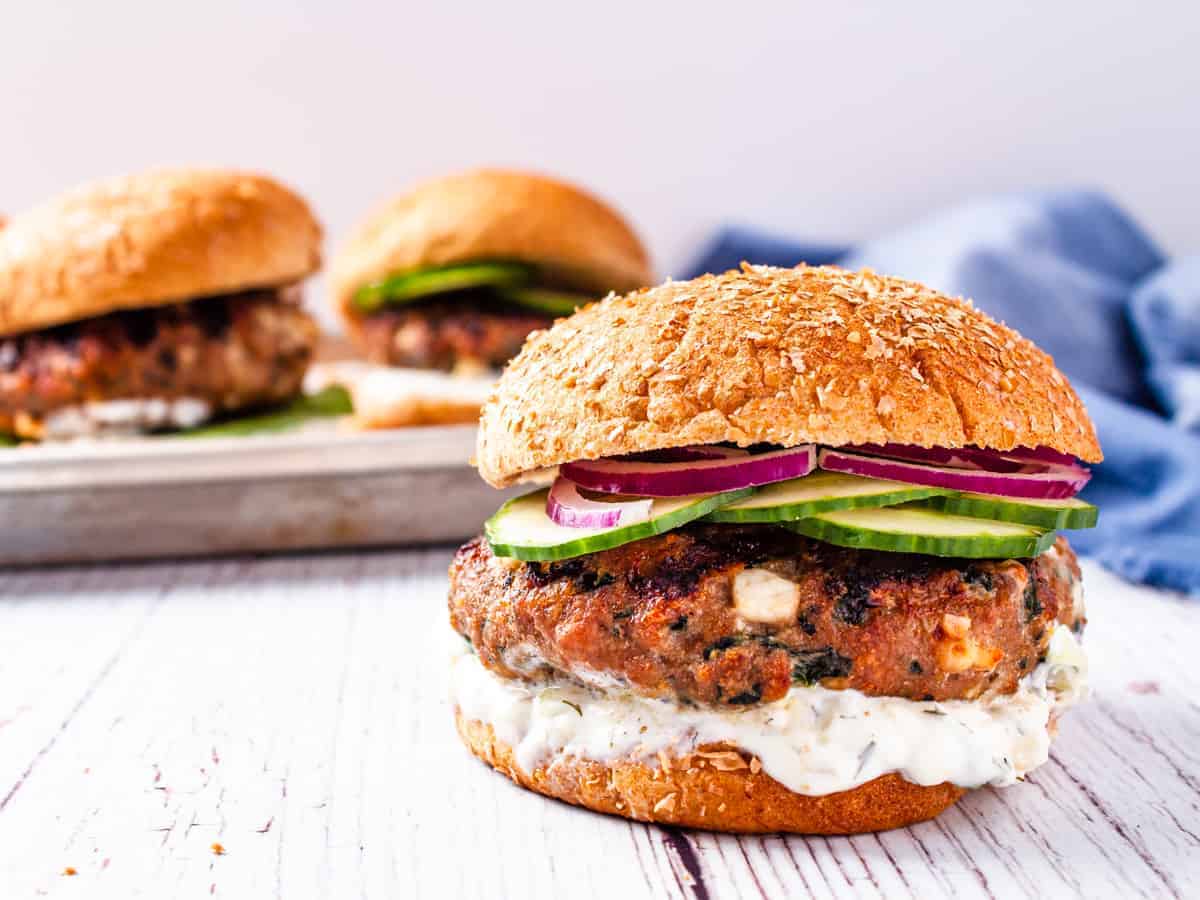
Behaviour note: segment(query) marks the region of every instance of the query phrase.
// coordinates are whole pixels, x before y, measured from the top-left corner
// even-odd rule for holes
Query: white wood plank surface
[[[846,839],[721,836],[661,829],[600,817],[520,791],[470,758],[454,737],[445,696],[445,572],[449,549],[16,572],[0,575],[0,898],[28,897],[538,898],[897,897],[1200,897],[1200,606],[1125,584],[1094,566],[1085,566],[1095,698],[1065,719],[1051,762],[1020,786],[975,792],[937,821],[909,829]]]

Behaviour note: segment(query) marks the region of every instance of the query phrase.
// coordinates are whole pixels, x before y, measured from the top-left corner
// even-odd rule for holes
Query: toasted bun
[[[528,775],[517,765],[511,747],[496,737],[490,725],[466,718],[456,711],[456,724],[462,740],[476,756],[527,789],[595,811],[641,821],[727,832],[789,832],[807,834],[854,834],[902,827],[936,817],[967,792],[949,783],[923,788],[894,775],[886,775],[848,791],[815,797],[794,793],[761,771],[756,760],[745,758],[732,747],[712,747],[710,757],[698,754],[687,759],[668,758],[669,769],[633,761],[606,763],[560,755]],[[720,759],[719,768],[712,764],[713,757]]]
[[[833,267],[783,269],[744,265],[741,270],[663,285],[590,305],[546,331],[534,333],[504,373],[482,414],[476,462],[483,477],[496,487],[510,484],[526,473],[567,462],[684,445],[729,442],[744,446],[762,442],[780,445],[887,443],[948,447],[970,445],[999,450],[1042,445],[1092,462],[1102,459],[1093,426],[1081,401],[1047,354],[969,304],[908,281]]]
[[[332,262],[332,284],[340,311],[351,320],[355,317],[349,302],[360,287],[395,273],[418,268],[478,260],[518,260],[540,265],[573,286],[602,295],[610,291],[627,291],[650,284],[654,279],[646,250],[628,224],[614,210],[593,195],[562,181],[523,172],[481,169],[428,181],[379,208],[354,231]]]
[[[294,282],[319,267],[321,228],[300,196],[268,177],[240,172],[172,169],[115,178],[82,186],[12,219],[0,233],[0,335],[28,331],[124,309],[168,304],[192,298]]]

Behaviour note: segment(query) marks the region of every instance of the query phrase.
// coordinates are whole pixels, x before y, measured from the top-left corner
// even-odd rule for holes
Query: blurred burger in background
[[[480,169],[430,180],[381,206],[354,230],[331,264],[334,301],[354,344],[373,365],[418,370],[401,373],[360,369],[352,384],[359,421],[369,427],[475,420],[496,371],[520,350],[526,337],[593,299],[651,284],[654,276],[646,250],[628,223],[602,200],[566,182],[527,172]],[[452,380],[434,372],[460,376]]]
[[[190,428],[213,419],[284,403],[299,395],[319,335],[315,324],[299,305],[299,283],[320,266],[321,229],[304,199],[269,177],[236,171],[163,169],[86,184],[12,218],[0,232],[0,433],[23,439],[48,440]]]
[[[393,366],[473,372],[502,366],[519,351],[527,334],[612,291],[626,292],[654,281],[646,249],[622,217],[599,199],[565,182],[516,171],[478,170],[430,180],[379,208],[354,231],[331,265],[336,301],[353,339],[370,361]]]

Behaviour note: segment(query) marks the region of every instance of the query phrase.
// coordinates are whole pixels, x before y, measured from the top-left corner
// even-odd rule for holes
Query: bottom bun
[[[641,821],[718,831],[746,833],[779,832],[836,835],[889,830],[934,818],[958,800],[967,790],[948,783],[925,787],[911,783],[892,773],[849,790],[818,797],[794,793],[763,772],[758,761],[727,745],[704,747],[685,760],[660,755],[657,767],[629,759],[609,763],[560,755],[528,774],[517,765],[511,746],[496,737],[490,724],[465,718],[455,710],[458,733],[472,753],[525,788],[587,809]]]

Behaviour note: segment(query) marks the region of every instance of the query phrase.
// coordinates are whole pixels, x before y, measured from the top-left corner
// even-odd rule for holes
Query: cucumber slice
[[[789,521],[809,517],[818,513],[845,509],[886,507],[948,493],[947,489],[912,485],[906,483],[832,472],[819,471],[804,477],[775,483],[762,487],[752,496],[719,509],[706,516],[706,520],[732,523]]]
[[[719,507],[748,496],[753,488],[715,494],[654,499],[649,520],[608,529],[589,529],[559,526],[546,515],[547,488],[508,501],[484,526],[485,534],[494,554],[529,561],[553,561],[600,551],[668,531],[701,517]]]
[[[511,287],[528,283],[534,275],[533,267],[523,263],[511,262],[481,262],[455,265],[440,268],[422,269],[393,275],[360,288],[353,297],[353,305],[364,314],[374,312],[385,306],[407,303],[438,294],[480,287]]]
[[[1046,529],[1081,529],[1094,527],[1098,520],[1098,508],[1075,498],[1052,500],[1024,499],[974,493],[963,493],[930,497],[921,505],[956,515],[1019,523]]]
[[[1045,552],[1054,541],[1055,534],[1031,526],[952,515],[926,508],[906,505],[879,509],[845,510],[819,514],[811,518],[785,523],[784,527],[813,538],[844,547],[962,558],[1030,558]]]
[[[512,303],[555,316],[567,316],[592,299],[584,295],[539,288],[519,287],[502,287],[497,289],[498,296]]]

